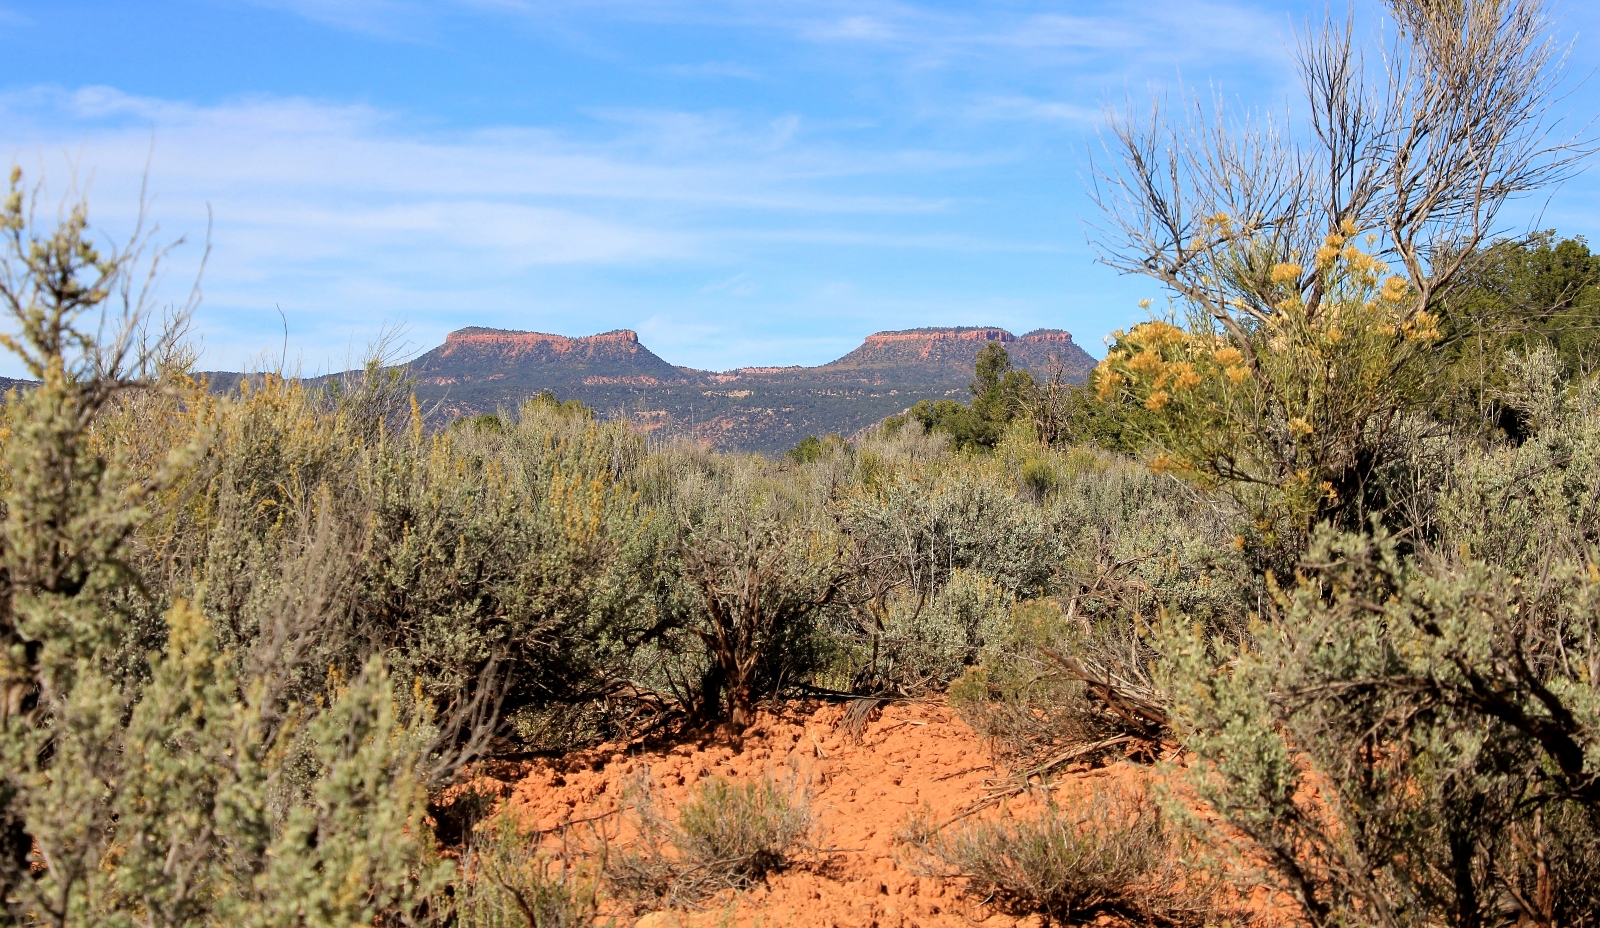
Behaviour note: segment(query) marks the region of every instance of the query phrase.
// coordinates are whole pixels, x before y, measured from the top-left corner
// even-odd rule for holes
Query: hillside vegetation
[[[14,332],[5,342],[37,384],[7,394],[0,454],[0,922],[22,925],[576,925],[594,922],[597,891],[662,907],[752,885],[801,856],[811,838],[801,783],[709,781],[671,820],[635,794],[642,843],[575,879],[502,816],[459,799],[478,759],[559,754],[609,740],[689,732],[735,744],[761,703],[797,695],[847,701],[846,729],[883,702],[944,694],[1023,781],[1113,750],[1165,767],[1165,793],[1098,795],[1076,810],[1048,803],[1030,818],[906,822],[905,852],[1011,907],[1068,922],[1111,912],[1150,923],[1198,925],[1230,917],[1218,888],[1281,901],[1264,919],[1308,925],[1595,925],[1600,906],[1600,650],[1600,262],[1580,239],[1495,237],[1499,205],[1573,170],[1585,144],[1552,139],[1545,114],[1554,64],[1537,0],[1393,1],[1398,58],[1368,75],[1340,22],[1306,38],[1298,53],[1319,135],[1308,149],[1224,118],[1207,132],[1143,116],[1114,122],[1104,192],[1107,260],[1157,276],[1183,311],[1123,331],[1086,385],[1019,374],[1000,345],[980,354],[966,401],[923,404],[852,442],[816,437],[780,459],[648,443],[627,425],[555,396],[433,428],[404,372],[378,364],[317,386],[268,375],[217,393],[193,373],[178,311],[163,326],[138,288],[160,251],[97,245],[81,203],[58,226],[38,225],[18,171],[5,206],[0,292]]]

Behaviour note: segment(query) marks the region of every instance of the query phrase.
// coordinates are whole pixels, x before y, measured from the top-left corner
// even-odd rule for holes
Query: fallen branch
[[[1073,760],[1098,753],[1112,747],[1135,740],[1133,736],[1119,735],[1101,741],[1076,746],[1010,778],[1010,785],[996,792],[988,794],[955,816],[937,826],[934,830],[941,830],[953,823],[994,805],[1005,799],[1019,794],[1028,788],[1033,777],[1042,776],[1057,767]]]
[[[1063,669],[1070,678],[1085,683],[1090,693],[1099,699],[1109,710],[1147,740],[1159,743],[1170,722],[1166,709],[1157,701],[1161,698],[1154,692],[1124,681],[1116,680],[1108,673],[1087,666],[1077,658],[1064,656],[1047,647],[1040,646],[1039,650]]]

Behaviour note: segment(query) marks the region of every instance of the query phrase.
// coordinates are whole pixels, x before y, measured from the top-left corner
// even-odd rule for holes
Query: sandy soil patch
[[[540,831],[550,851],[593,849],[602,838],[613,847],[625,846],[632,834],[622,797],[629,784],[647,775],[657,802],[670,811],[707,777],[791,779],[808,786],[827,854],[821,861],[771,875],[764,886],[711,899],[703,909],[645,913],[637,919],[638,928],[914,928],[1017,927],[1042,923],[1036,916],[1017,920],[963,894],[963,881],[917,876],[897,835],[914,813],[926,811],[941,822],[960,814],[984,795],[985,780],[998,776],[983,741],[949,707],[938,703],[899,703],[877,710],[857,740],[840,724],[843,706],[796,703],[775,712],[765,711],[737,744],[711,740],[659,746],[611,745],[557,759],[486,764],[475,786],[497,795],[526,828]],[[1146,768],[1118,763],[1070,776],[1056,796],[1069,803],[1073,786],[1085,787],[1100,777],[1143,777]],[[1015,812],[1037,805],[1037,799],[1024,796],[1008,801]]]

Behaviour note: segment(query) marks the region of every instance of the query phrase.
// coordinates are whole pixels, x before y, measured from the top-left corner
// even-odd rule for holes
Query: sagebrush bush
[[[375,366],[332,391],[270,377],[249,381],[234,396],[189,395],[175,417],[208,439],[197,465],[154,502],[152,526],[138,538],[140,564],[164,581],[155,590],[163,598],[190,596],[213,616],[225,647],[240,659],[285,665],[282,700],[304,700],[320,694],[330,665],[348,673],[382,653],[412,686],[407,695],[439,704],[454,735],[469,740],[496,702],[506,710],[552,703],[580,704],[604,697],[604,682],[632,658],[624,642],[647,622],[652,538],[630,490],[621,483],[642,457],[640,442],[624,430],[535,398],[495,431],[451,429],[429,435],[409,411],[405,385]],[[137,421],[108,423],[121,432],[137,432],[149,416],[130,408]]]
[[[1551,556],[1535,581],[1458,551],[1404,560],[1388,535],[1356,536],[1319,534],[1303,563],[1304,581],[1276,592],[1274,616],[1244,647],[1206,640],[1177,620],[1165,630],[1166,678],[1185,743],[1198,757],[1191,780],[1198,795],[1228,824],[1264,850],[1263,879],[1296,897],[1312,922],[1334,925],[1357,917],[1394,925],[1433,920],[1492,925],[1514,913],[1561,923],[1587,923],[1599,909],[1600,891],[1592,879],[1558,881],[1552,874],[1579,872],[1599,860],[1600,693],[1595,684],[1600,581],[1587,557],[1574,561]]]
[[[1021,600],[1007,620],[988,631],[977,659],[950,693],[963,714],[1009,762],[1036,763],[1074,744],[1128,734],[1152,743],[1162,739],[1161,725],[1147,713],[1129,718],[1129,699],[1148,709],[1166,702],[1152,671],[1161,655],[1148,633],[1163,610],[1180,610],[1214,634],[1233,640],[1243,635],[1252,599],[1262,587],[1245,554],[1235,544],[1231,507],[1215,505],[1171,477],[1156,474],[1132,461],[1087,448],[1044,450],[1006,443],[1001,446],[996,464],[1017,472],[1031,460],[1047,460],[1057,476],[1056,488],[1038,506],[1054,529],[1059,553],[1052,564],[1051,596]],[[1112,683],[1119,699],[1115,705],[1089,681]]]
[[[656,588],[653,646],[641,655],[655,678],[699,721],[723,721],[737,731],[752,722],[755,702],[789,683],[808,681],[820,664],[825,646],[816,633],[818,619],[836,598],[845,571],[838,538],[825,518],[815,482],[797,478],[780,464],[753,457],[717,456],[696,450],[660,455],[646,471],[644,493],[663,531],[661,579]]]
[[[449,908],[441,914],[463,928],[584,928],[597,922],[596,878],[575,871],[566,861],[552,859],[538,850],[539,835],[523,831],[509,814],[504,813],[478,825],[463,852],[460,873],[448,898],[437,901]]]
[[[743,889],[790,864],[798,854],[815,849],[816,822],[807,791],[792,778],[780,780],[767,777],[743,783],[716,776],[703,781],[679,808],[677,822],[667,819],[656,806],[645,774],[631,787],[627,799],[638,821],[638,846],[607,857],[607,880],[621,896],[641,904],[692,904],[724,888]]]
[[[794,782],[780,782],[769,778],[741,783],[713,776],[679,810],[680,849],[688,859],[709,864],[726,863],[732,875],[743,880],[758,879],[786,865],[790,854],[810,836],[814,823],[808,798],[798,791]]]
[[[861,450],[855,476],[835,487],[828,505],[850,557],[838,609],[830,615],[830,634],[845,646],[838,657],[846,664],[835,671],[848,688],[858,693],[909,692],[943,684],[974,660],[982,639],[978,625],[995,621],[980,614],[1005,608],[998,603],[1042,594],[1050,587],[1061,550],[1048,513],[1021,497],[1011,476],[991,466],[978,465],[965,455],[919,449],[913,457],[890,456],[890,443]],[[957,577],[962,578],[953,591],[944,592]]]
[[[906,694],[941,690],[966,669],[980,661],[986,645],[995,644],[1005,636],[1016,599],[985,574],[956,569],[930,598],[918,600],[900,593],[890,600],[879,638],[878,677]]]
[[[1018,769],[1043,762],[1066,747],[1107,739],[1123,732],[1123,727],[1090,692],[1083,681],[1069,675],[1040,648],[1076,657],[1111,650],[1121,659],[1127,652],[1115,646],[1138,642],[1108,642],[1113,648],[1098,647],[1112,622],[1099,620],[1100,637],[1085,633],[1079,620],[1068,620],[1055,600],[1036,600],[1014,609],[1004,633],[990,640],[980,663],[968,668],[949,688],[949,700],[971,727],[985,738],[996,758]],[[1152,660],[1149,653],[1135,653],[1129,663],[1137,669]]]
[[[183,434],[157,454],[105,427],[119,409],[160,406],[175,383],[160,369],[171,357],[170,329],[150,342],[141,335],[147,308],[127,284],[140,250],[100,252],[88,237],[87,212],[80,204],[51,232],[32,226],[15,171],[5,209],[0,294],[17,332],[4,341],[39,381],[7,399],[0,438],[5,473],[0,558],[6,580],[0,615],[0,912],[8,924],[68,926],[93,923],[295,925],[412,924],[422,912],[419,901],[441,888],[450,868],[437,860],[427,831],[425,779],[436,731],[424,706],[401,718],[386,667],[374,656],[312,703],[284,703],[276,682],[288,665],[279,659],[237,666],[218,648],[212,623],[181,597],[154,604],[130,554],[160,495],[178,485],[204,451],[206,434]],[[125,299],[119,328],[90,330],[82,318],[117,293]],[[154,401],[120,404],[122,397],[141,394]],[[139,608],[160,618],[140,622]]]
[[[1011,817],[952,826],[947,834],[932,831],[932,823],[913,821],[904,834],[931,873],[968,878],[970,895],[993,899],[1015,914],[1041,913],[1062,924],[1087,924],[1109,914],[1144,924],[1203,926],[1218,914],[1216,895],[1203,881],[1181,873],[1183,845],[1166,824],[1156,803],[1141,791],[1102,790],[1069,807],[1052,802],[1041,812],[1028,818]]]

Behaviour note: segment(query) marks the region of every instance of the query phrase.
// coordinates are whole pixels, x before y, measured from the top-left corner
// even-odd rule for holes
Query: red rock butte
[[[449,333],[443,346],[436,350],[445,357],[462,350],[491,350],[513,357],[525,354],[563,354],[618,347],[628,350],[637,348],[639,343],[637,334],[634,330],[620,329],[594,335],[574,338],[555,334],[476,327],[468,327]]]

